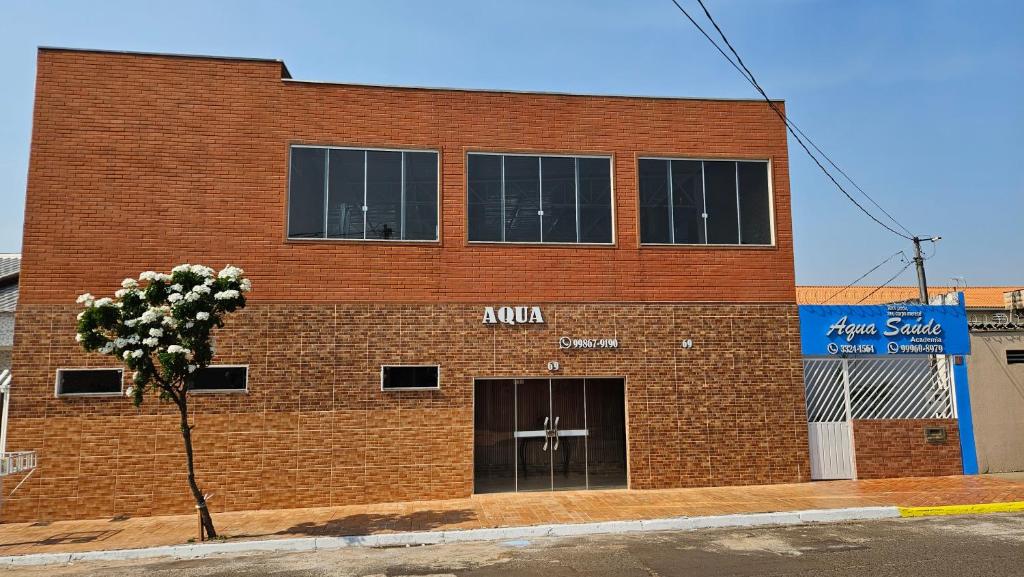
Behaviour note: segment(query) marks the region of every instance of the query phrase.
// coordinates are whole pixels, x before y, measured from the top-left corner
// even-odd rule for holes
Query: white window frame
[[[775,212],[775,201],[773,171],[772,159],[741,158],[708,158],[647,155],[637,157],[637,235],[640,247],[684,247],[689,248],[698,247],[721,248],[772,248],[777,247]],[[640,194],[639,163],[643,160],[660,160],[669,161],[668,182],[671,188],[671,161],[686,161],[701,162],[702,174],[702,181],[704,172],[703,162],[741,162],[764,163],[767,170],[769,205],[770,244],[718,243],[653,243],[641,241],[642,235],[640,219],[640,213],[641,209],[639,201]],[[741,217],[741,207],[739,199],[739,188],[738,165],[736,165],[737,224],[738,228],[738,240],[742,242]],[[670,187],[668,192],[670,200],[669,210],[670,220],[670,230],[674,235],[673,207],[671,201],[673,191]],[[706,193],[702,184],[702,194],[704,202],[704,214],[707,214],[706,201]],[[705,229],[705,239],[707,239],[707,218],[702,218]]]
[[[441,368],[440,364],[382,364],[380,370],[380,389],[382,392],[405,391],[436,391],[441,389],[442,377]],[[433,367],[437,368],[437,385],[433,387],[396,387],[384,388],[384,372],[385,368],[404,368],[420,368]]]
[[[404,148],[384,148],[349,146],[337,146],[306,144],[290,144],[288,150],[288,167],[286,207],[286,225],[285,236],[288,241],[315,242],[341,242],[358,243],[369,242],[392,243],[412,243],[416,244],[431,243],[436,244],[440,243],[442,218],[441,213],[441,151],[432,149]],[[390,239],[366,238],[367,192],[368,192],[366,158],[366,152],[431,153],[436,155],[436,172],[437,176],[436,207],[437,221],[435,225],[435,237],[431,239]],[[329,201],[329,150],[347,150],[364,152],[364,185],[362,210],[363,218],[363,238],[334,238],[326,237],[328,216],[327,209]],[[290,235],[290,217],[293,150],[297,148],[322,149],[328,152],[325,158],[324,189],[324,238],[294,237]],[[404,227],[405,199],[405,158],[403,153],[401,182],[402,192],[402,224]]]
[[[614,155],[552,153],[538,152],[532,153],[522,152],[510,153],[487,151],[470,151],[466,153],[464,173],[466,218],[466,238],[468,243],[474,245],[529,245],[559,247],[612,247],[617,245],[617,227],[615,173]],[[469,174],[468,165],[470,156],[523,157],[589,159],[607,160],[609,164],[609,176],[611,212],[611,241],[602,243],[588,242],[563,242],[488,240],[469,240]],[[501,219],[501,233],[503,240],[505,236],[504,204],[505,200],[505,191],[504,160],[502,160],[501,171],[502,212]],[[575,174],[577,239],[581,229],[579,206],[579,174],[577,161]],[[543,173],[539,172],[539,193],[541,225],[541,234],[543,238]]]
[[[54,388],[54,392],[55,398],[103,397],[119,397],[124,395],[124,367],[61,367],[56,370]],[[95,393],[62,393],[60,389],[62,373],[70,371],[116,371],[119,373],[120,385],[119,391],[115,392]]]
[[[245,364],[220,364],[216,365],[210,365],[206,368],[216,369],[215,368],[245,368],[245,387],[241,389],[189,389],[187,394],[198,394],[202,395],[209,394],[248,394],[248,390],[250,370],[249,365]]]

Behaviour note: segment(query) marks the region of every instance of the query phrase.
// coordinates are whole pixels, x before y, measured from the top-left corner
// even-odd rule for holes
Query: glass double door
[[[560,379],[522,379],[478,380],[475,386],[475,492],[530,491],[622,487],[626,485],[626,464],[624,386],[622,379]]]

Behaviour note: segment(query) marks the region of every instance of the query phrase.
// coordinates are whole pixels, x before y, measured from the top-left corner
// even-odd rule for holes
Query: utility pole
[[[914,255],[913,259],[916,266],[919,289],[919,296],[921,303],[927,305],[929,302],[927,283],[924,265],[924,260],[921,249],[921,242],[926,241],[935,243],[942,239],[938,236],[925,238],[914,236],[912,240],[914,244]]]

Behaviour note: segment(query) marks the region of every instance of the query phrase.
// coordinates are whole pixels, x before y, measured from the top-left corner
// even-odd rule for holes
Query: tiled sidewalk
[[[619,490],[477,495],[463,499],[338,507],[218,513],[214,519],[220,533],[230,539],[264,539],[329,535],[361,535],[384,532],[444,530],[692,516],[888,505],[925,506],[1024,501],[1024,481],[978,476],[823,482],[781,485],[636,491]],[[188,515],[139,518],[0,524],[0,555],[11,555],[122,549],[181,544],[196,536],[196,517]]]

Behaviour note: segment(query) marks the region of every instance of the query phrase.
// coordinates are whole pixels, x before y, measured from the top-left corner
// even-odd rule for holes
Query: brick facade
[[[964,473],[961,458],[958,423],[956,419],[928,419],[924,420],[854,420],[853,425],[857,474],[858,478],[866,479],[917,476],[934,476],[957,475]],[[948,439],[942,444],[929,444],[925,438],[925,430],[929,427],[945,427]]]
[[[188,261],[244,267],[257,288],[251,299],[266,302],[484,302],[527,299],[544,302],[795,302],[786,128],[765,102],[606,97],[369,87],[281,80],[281,63],[42,50],[39,57],[23,248],[21,303],[65,304],[84,291],[111,294],[123,277]],[[288,152],[290,143],[440,150],[440,241],[436,243],[285,241]],[[612,155],[615,246],[470,245],[466,233],[465,155],[471,151]],[[776,247],[640,247],[637,226],[637,158],[642,155],[771,160]],[[112,238],[132,238],[132,248],[111,258]]]
[[[52,391],[57,368],[109,365],[109,358],[81,353],[72,338],[77,293],[112,294],[124,277],[185,262],[242,266],[254,283],[249,306],[218,334],[219,362],[250,365],[248,394],[193,395],[199,477],[216,511],[467,496],[473,485],[473,377],[548,376],[547,362],[559,359],[563,376],[617,376],[626,380],[629,483],[632,489],[802,481],[808,479],[807,439],[795,295],[785,126],[764,102],[611,97],[355,86],[289,80],[280,62],[159,56],[43,49],[39,55],[14,364],[10,450],[38,449],[39,470],[3,505],[3,519],[49,519],[190,511],[174,409],[151,400],[137,411],[123,398],[55,399]],[[440,154],[440,239],[434,243],[286,241],[288,150],[295,143],[437,150]],[[487,245],[467,243],[464,158],[471,151],[609,155],[612,159],[615,244],[609,246]],[[638,234],[637,158],[642,155],[770,160],[774,239],[771,247],[641,247]],[[380,392],[381,363],[441,363],[442,389],[430,392]],[[542,305],[548,323],[525,328],[481,324],[482,304]],[[618,336],[619,350],[559,352],[556,338]],[[693,350],[679,347],[680,339],[693,339]]]
[[[546,324],[517,327],[483,325],[478,305],[254,305],[237,315],[218,336],[219,362],[250,365],[249,394],[192,395],[200,486],[215,493],[214,510],[330,505],[469,496],[473,480],[473,377],[548,376],[547,361],[559,360],[562,375],[614,376],[626,378],[629,484],[634,489],[808,481],[808,456],[796,308],[791,305],[718,305],[568,304],[544,306]],[[137,411],[126,398],[56,399],[52,394],[57,367],[109,366],[109,358],[83,354],[72,339],[75,308],[28,304],[19,311],[18,390],[12,400],[11,449],[37,449],[40,469],[2,507],[5,521],[187,512],[192,506],[187,489],[175,407],[149,400]],[[443,370],[440,391],[380,391],[380,364],[439,363]],[[558,350],[559,335],[617,337],[619,350]],[[692,350],[679,347],[681,337],[695,340]]]

